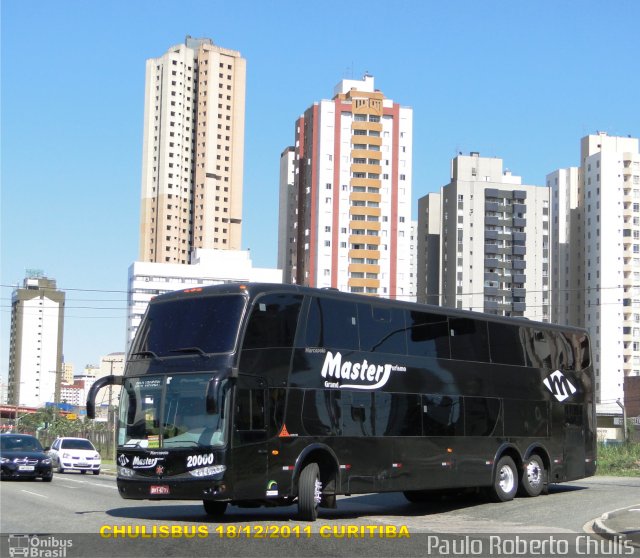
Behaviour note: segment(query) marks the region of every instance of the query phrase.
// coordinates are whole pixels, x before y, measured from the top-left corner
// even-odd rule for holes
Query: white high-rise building
[[[40,273],[34,273],[23,280],[23,286],[13,291],[9,356],[8,397],[8,404],[37,407],[58,401],[62,368],[65,293],[57,289],[55,280],[46,278]]]
[[[286,219],[279,232],[279,252],[282,256],[285,281],[313,287],[329,287],[341,290],[407,300],[413,295],[410,278],[411,254],[412,110],[386,98],[374,85],[374,78],[367,75],[361,80],[343,80],[335,87],[333,99],[315,102],[296,122],[293,168],[288,148],[281,158],[281,219]],[[293,172],[293,187],[289,183]]]
[[[481,157],[476,151],[467,156],[460,155],[452,161],[451,182],[442,188],[440,194],[430,194],[419,200],[419,240],[420,268],[417,273],[425,275],[419,281],[419,301],[435,302],[439,298],[440,305],[507,316],[522,316],[542,321],[549,321],[549,189],[543,186],[523,185],[520,177],[503,170],[502,159]],[[438,248],[439,256],[437,263],[424,247],[425,243]]]
[[[187,264],[193,251],[198,248],[236,250],[241,248],[242,202],[246,71],[246,64],[239,52],[215,46],[210,39],[194,39],[188,36],[185,43],[173,46],[161,57],[147,60],[146,73],[142,173],[142,196],[139,258],[143,261],[160,263]]]
[[[231,250],[198,250],[193,252],[191,261],[187,264],[166,264],[147,262],[134,262],[129,269],[127,336],[127,352],[151,299],[160,294],[183,289],[235,282],[249,282],[282,283],[282,273],[280,269],[262,268],[253,267],[249,251]]]
[[[602,132],[581,138],[580,168],[559,169],[546,177],[552,192],[552,216],[558,231],[553,249],[557,269],[554,273],[553,298],[557,303],[553,313],[555,321],[586,327],[590,333],[598,403],[617,411],[616,401],[624,398],[624,376],[640,376],[640,162],[639,139],[629,137],[616,137]]]

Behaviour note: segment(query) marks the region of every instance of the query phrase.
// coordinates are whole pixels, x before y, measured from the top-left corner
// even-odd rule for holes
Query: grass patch
[[[597,471],[597,475],[618,476],[636,476],[640,477],[640,443],[628,443],[619,445],[603,444],[598,444]]]

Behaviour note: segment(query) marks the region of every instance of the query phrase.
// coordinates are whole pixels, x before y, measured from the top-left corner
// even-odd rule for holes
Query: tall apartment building
[[[319,101],[310,106],[296,122],[294,156],[290,160],[290,150],[285,150],[281,158],[281,219],[287,219],[279,234],[279,254],[283,254],[285,281],[315,287],[329,287],[341,290],[401,299],[410,298],[410,261],[412,158],[412,109],[400,106],[374,87],[374,78],[367,75],[361,80],[343,80],[335,87],[333,99]],[[293,187],[289,182],[293,173]]]
[[[507,316],[522,316],[543,321],[550,320],[549,277],[549,189],[543,186],[523,185],[520,177],[512,175],[510,171],[503,172],[502,159],[481,157],[476,151],[467,156],[461,155],[452,160],[451,183],[441,188],[440,195],[430,194],[419,200],[419,250],[421,266],[419,273],[424,275],[419,284],[419,301],[435,302],[437,295],[441,305]],[[436,245],[440,255],[436,262],[430,251]],[[425,250],[425,242],[431,247]]]
[[[421,303],[440,305],[440,263],[441,215],[441,193],[429,193],[418,200],[417,249],[416,279],[417,301]]]
[[[15,289],[12,295],[12,307],[9,355],[8,404],[38,407],[50,402],[58,402],[62,362],[65,292],[56,289],[56,280],[46,278],[40,274],[35,274],[24,279],[22,288]]]
[[[615,401],[624,397],[624,377],[640,375],[640,162],[639,139],[629,137],[616,137],[602,132],[581,138],[580,166],[555,171],[546,177],[552,192],[552,220],[558,230],[553,248],[555,268],[552,285],[554,305],[553,321],[586,327],[591,337],[598,403],[617,409]]]
[[[146,75],[142,170],[142,195],[139,257],[141,261],[163,263],[188,264],[191,252],[197,248],[224,249],[240,249],[241,243],[246,64],[239,52],[215,46],[210,39],[194,39],[188,36],[184,44],[173,46],[162,57],[146,60]]]

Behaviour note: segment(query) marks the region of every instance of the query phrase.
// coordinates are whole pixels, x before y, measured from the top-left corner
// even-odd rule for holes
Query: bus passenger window
[[[488,328],[491,362],[510,365],[525,366],[523,341],[520,336],[520,327],[516,325],[494,322],[488,322]]]
[[[302,418],[305,430],[309,435],[326,436],[341,435],[341,392],[336,390],[325,389],[305,391],[302,414]]]
[[[306,340],[306,347],[325,347],[331,349],[359,350],[357,315],[356,304],[328,298],[315,297],[311,299],[307,321]]]
[[[279,347],[291,347],[293,346],[302,296],[280,293],[266,295],[258,299],[253,307],[244,338],[243,349],[249,349]]]
[[[499,434],[495,432],[500,416],[500,410],[501,406],[500,399],[495,398],[477,397],[464,397],[465,409],[465,436],[489,436]]]
[[[371,393],[346,392],[343,395],[342,401],[343,405],[342,415],[343,419],[343,436],[372,436],[372,422],[373,418],[372,411],[372,400],[375,394]]]
[[[362,351],[391,353],[392,354],[406,354],[406,340],[404,318],[404,314],[401,310],[366,304],[358,304],[358,316],[360,347]]]
[[[412,356],[443,358],[450,359],[450,352],[448,322],[447,317],[442,315],[423,312],[410,311],[405,313],[405,320],[408,333],[407,338],[408,354]]]
[[[482,362],[489,362],[489,357],[487,333],[487,325],[486,321],[464,318],[450,318],[449,322],[451,333],[451,359],[460,360]]]
[[[421,395],[413,394],[392,393],[388,415],[387,423],[382,434],[386,436],[422,436],[421,411]]]
[[[422,424],[424,436],[446,436],[463,435],[464,425],[462,407],[463,398],[459,396],[441,395],[423,395],[422,400]]]

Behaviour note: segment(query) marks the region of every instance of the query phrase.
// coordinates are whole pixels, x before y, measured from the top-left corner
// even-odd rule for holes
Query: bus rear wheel
[[[308,463],[302,470],[299,478],[298,495],[298,508],[300,519],[306,521],[316,521],[318,514],[318,508],[322,496],[321,491],[322,485],[320,479],[320,471],[317,463]]]
[[[508,456],[504,456],[498,462],[495,469],[493,485],[490,490],[490,496],[493,501],[500,502],[505,502],[513,499],[518,489],[518,478],[517,469],[512,458]]]
[[[540,495],[544,488],[546,480],[546,472],[541,458],[537,455],[532,455],[525,461],[520,481],[520,486],[519,490],[522,495],[533,497]]]
[[[206,514],[214,517],[223,515],[225,513],[228,503],[228,502],[213,501],[209,500],[204,500],[203,503]]]
[[[404,491],[403,494],[407,500],[411,503],[423,503],[429,500],[429,492],[422,490],[411,490],[409,491]]]

